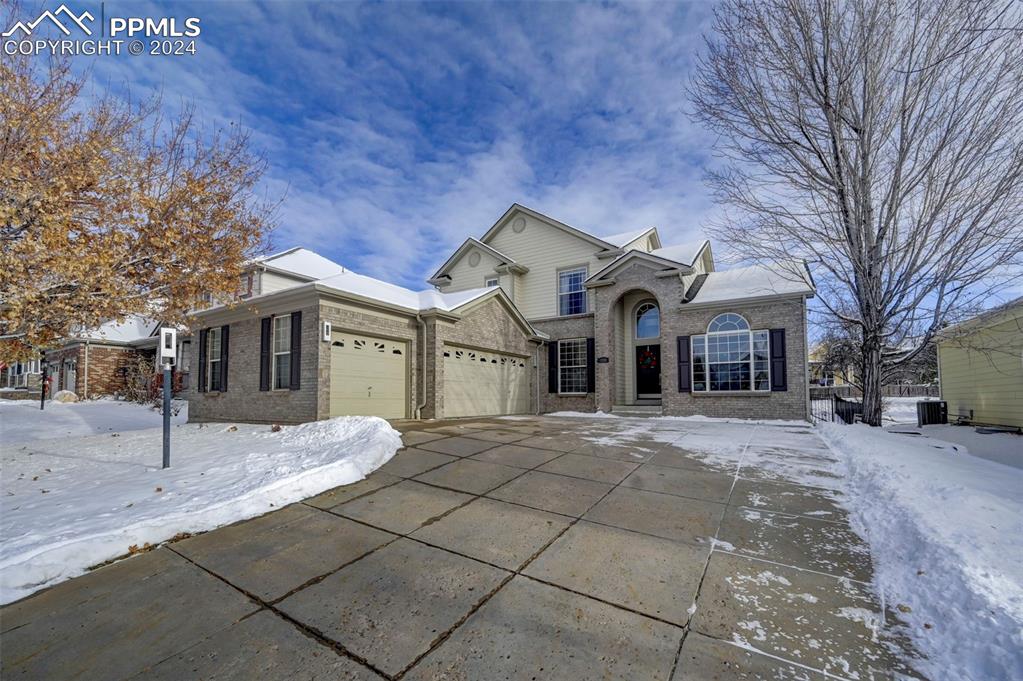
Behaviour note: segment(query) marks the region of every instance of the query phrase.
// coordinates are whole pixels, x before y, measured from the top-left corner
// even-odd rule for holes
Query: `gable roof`
[[[659,236],[655,227],[648,228],[598,237],[601,240],[619,247],[623,247],[649,233],[653,232],[658,244],[660,243]]]
[[[691,296],[687,293],[687,305],[704,304],[789,295],[814,295],[815,291],[804,263],[791,263],[786,271],[761,265],[757,265],[720,271],[710,272]],[[797,268],[802,271],[801,279],[797,279],[795,272]]]
[[[702,240],[672,245],[652,250],[651,253],[660,257],[664,258],[688,265],[693,267],[706,247],[710,247],[710,242],[707,238]]]
[[[632,261],[639,260],[658,266],[664,270],[672,270],[677,269],[688,272],[692,269],[689,264],[667,258],[656,254],[633,249],[628,251],[588,278],[586,282],[594,282],[606,278]]]
[[[606,250],[616,250],[618,245],[604,240],[592,234],[566,224],[539,212],[514,202],[480,239],[484,243],[490,240],[504,224],[510,216],[517,212],[521,212],[537,220],[576,236]]]
[[[496,259],[502,264],[511,265],[517,264],[513,259],[490,246],[472,237],[468,237],[462,244],[441,266],[429,280],[430,282],[445,275],[448,270],[469,250],[475,247],[489,254]]]
[[[320,279],[345,272],[344,267],[308,249],[300,247],[295,247],[276,254],[257,259],[254,264],[294,275],[310,280]]]

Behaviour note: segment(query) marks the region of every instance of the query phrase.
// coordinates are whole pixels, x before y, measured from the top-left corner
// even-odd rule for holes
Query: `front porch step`
[[[613,414],[621,416],[659,416],[663,415],[663,410],[661,405],[614,405],[611,410]]]

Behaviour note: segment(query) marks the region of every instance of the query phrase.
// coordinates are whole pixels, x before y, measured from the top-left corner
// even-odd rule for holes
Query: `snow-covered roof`
[[[803,266],[784,268],[771,268],[761,265],[745,267],[708,273],[702,286],[691,302],[699,304],[720,302],[779,295],[806,294],[812,295],[814,291]],[[802,280],[797,279],[797,272],[804,272]]]
[[[449,293],[442,293],[433,289],[416,291],[347,270],[341,273],[318,281],[318,285],[342,292],[376,300],[416,311],[435,309],[450,311],[494,290],[494,287],[472,289]]]
[[[647,233],[654,228],[646,228],[604,236],[596,237],[601,240],[619,247],[623,247]]]
[[[99,341],[105,341],[113,343],[127,343],[150,337],[157,325],[157,321],[138,315],[131,315],[121,322],[113,321],[107,322],[95,329],[84,333],[76,334],[76,338]]]
[[[345,271],[344,267],[306,248],[296,247],[273,255],[258,259],[257,263],[312,279],[321,279],[339,274]]]
[[[708,239],[701,239],[701,240],[667,246],[649,251],[654,255],[670,260],[692,266],[702,250],[708,243]]]

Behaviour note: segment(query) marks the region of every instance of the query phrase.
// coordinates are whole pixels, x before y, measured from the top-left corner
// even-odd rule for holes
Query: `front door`
[[[660,347],[657,343],[652,345],[637,345],[635,351],[636,394],[638,398],[661,398],[660,371]]]

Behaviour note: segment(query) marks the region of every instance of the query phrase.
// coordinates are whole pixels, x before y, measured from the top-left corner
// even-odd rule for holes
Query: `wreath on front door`
[[[645,349],[640,354],[638,362],[640,368],[648,370],[657,369],[657,355],[651,349]]]

